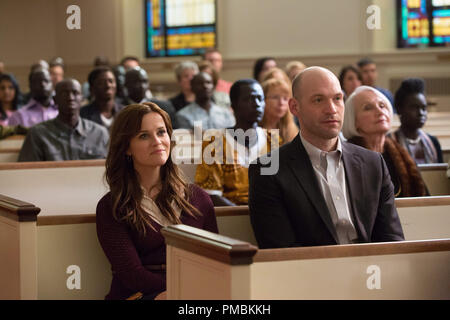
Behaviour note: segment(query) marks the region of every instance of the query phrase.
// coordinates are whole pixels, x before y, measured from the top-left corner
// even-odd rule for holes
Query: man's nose
[[[326,110],[328,114],[329,113],[333,114],[337,112],[337,106],[335,102],[333,101],[335,100],[328,100],[327,106]]]

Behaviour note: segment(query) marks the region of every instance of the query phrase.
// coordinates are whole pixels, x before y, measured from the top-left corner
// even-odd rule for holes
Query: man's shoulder
[[[48,142],[53,140],[48,138],[52,136],[54,137],[57,130],[57,128],[54,123],[55,119],[51,119],[43,122],[41,122],[29,128],[27,134],[27,138],[32,140],[35,143],[41,141],[47,141],[47,144]]]
[[[192,102],[187,105],[179,110],[177,113],[179,115],[187,116],[188,117],[192,115],[193,113],[193,112],[197,111],[202,108],[195,103],[196,102]]]
[[[103,126],[91,120],[83,118],[80,117],[80,120],[83,124],[84,128],[90,132],[97,132],[100,134],[101,134],[109,136],[108,130]]]
[[[262,167],[268,166],[272,165],[271,164],[272,159],[278,159],[280,165],[285,162],[285,161],[291,157],[293,152],[296,152],[296,139],[295,139],[290,142],[279,147],[279,148],[272,150],[266,154],[259,157],[254,161],[253,161],[251,165],[264,166]],[[300,152],[300,149],[297,151]]]
[[[353,143],[345,141],[342,142],[344,156],[347,154],[352,157],[359,157],[363,159],[364,160],[378,160],[380,157],[380,153],[370,150],[364,147],[359,146]]]
[[[213,114],[213,115],[217,113],[224,114],[228,115],[228,114],[232,115],[232,113],[230,109],[226,107],[220,106],[215,103],[212,103],[211,108],[211,114]]]
[[[80,108],[80,115],[82,115],[91,114],[93,111],[94,110],[93,103],[89,103],[85,105]]]
[[[16,110],[15,110],[11,116],[12,117],[10,118],[15,117],[21,118],[24,115],[30,112],[32,109],[36,107],[37,103],[33,100],[32,100],[27,103],[27,104]]]
[[[42,133],[46,133],[51,131],[55,131],[55,124],[56,118],[38,123],[29,128],[29,133],[37,133],[41,134]]]
[[[163,100],[152,98],[148,100],[149,101],[156,104],[160,107],[163,108],[167,108],[175,110],[171,102],[167,100]]]

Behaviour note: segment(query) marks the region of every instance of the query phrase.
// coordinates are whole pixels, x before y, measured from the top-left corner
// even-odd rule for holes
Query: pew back
[[[16,199],[26,199],[42,209],[40,216],[53,215],[91,213],[95,212],[97,203],[109,189],[103,178],[105,170],[105,160],[76,160],[78,161],[45,162],[0,164],[0,193]],[[181,164],[180,167],[191,184],[194,180],[196,164]]]
[[[20,150],[18,149],[10,148],[12,149],[0,149],[0,163],[15,162],[18,160]]]
[[[167,293],[168,299],[315,299],[449,299],[450,295],[448,266],[450,261],[450,239],[421,241],[310,247],[259,250],[250,244],[182,225],[166,227],[163,231],[167,245]]]
[[[37,295],[39,300],[52,299],[77,300],[82,299],[96,300],[103,299],[108,292],[112,277],[110,265],[97,239],[95,221],[91,222],[71,224],[53,224],[51,220],[42,221],[38,219],[37,234],[37,273],[38,285]],[[74,287],[77,273],[70,267],[79,268],[80,282],[80,287]]]
[[[434,197],[396,198],[395,202],[406,240],[416,240],[431,239],[450,238],[450,196],[438,196]],[[257,246],[249,216],[248,206],[239,206],[237,207],[215,207],[218,224],[220,234],[247,242]]]
[[[19,153],[24,140],[24,136],[18,135],[14,136],[11,136],[5,139],[1,140],[0,141],[0,163],[15,162],[18,160]]]
[[[446,162],[441,164],[419,164],[418,167],[425,183],[429,191],[431,196],[446,195],[450,195],[450,179],[447,175],[448,165]]]
[[[9,298],[15,291],[15,296],[42,299],[103,299],[109,288],[111,281],[111,268],[97,240],[95,225],[95,213],[75,215],[46,215],[37,217],[37,222],[16,222],[4,217],[0,217],[0,260],[9,262],[5,264],[0,264],[0,288],[17,288],[14,290],[0,290],[0,297]],[[407,239],[428,239],[449,237],[449,213],[450,197],[434,197],[423,199],[418,198],[406,199],[395,199],[406,238]],[[235,239],[239,242],[256,245],[249,218],[247,205],[237,207],[215,207],[220,234]],[[67,286],[67,282],[71,275],[66,269],[72,265],[79,266],[81,274],[81,288],[70,290]],[[254,274],[265,273],[274,268],[279,269],[281,265],[272,266],[268,264],[257,266]],[[21,281],[25,284],[21,286],[31,288],[26,291],[19,291],[20,286],[14,285]],[[21,279],[22,270],[27,270],[28,280]],[[207,283],[211,280],[205,273],[201,279]],[[420,256],[417,261],[413,259],[410,263],[421,263],[423,256]],[[254,292],[263,292],[268,288],[258,287]],[[247,274],[248,270],[238,269],[237,273]],[[346,261],[335,260],[337,264],[347,265]],[[359,263],[357,258],[355,264],[373,263],[365,260]],[[322,266],[323,270],[332,268],[333,262],[328,266]],[[241,292],[250,292],[249,286]],[[286,269],[293,267],[287,262]]]
[[[42,209],[40,216],[88,213],[94,213],[99,200],[108,190],[106,185],[103,180],[104,168],[104,160],[85,160],[81,161],[43,162],[28,163],[0,164],[0,193],[16,199],[25,199]]]

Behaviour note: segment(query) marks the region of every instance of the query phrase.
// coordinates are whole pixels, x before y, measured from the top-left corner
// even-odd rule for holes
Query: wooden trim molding
[[[37,226],[50,225],[78,224],[80,223],[95,223],[95,213],[85,213],[87,214],[65,215],[39,216],[37,220]],[[450,196],[436,196],[432,197],[422,197],[400,198],[395,199],[396,208],[405,207],[439,206],[450,205]],[[244,216],[249,215],[249,209],[247,205],[241,205],[239,206],[225,206],[215,207],[216,217],[239,216]]]
[[[11,136],[7,137],[3,140],[24,140],[26,137],[26,135],[13,135]]]
[[[397,208],[406,207],[412,207],[435,206],[439,206],[450,205],[450,196],[430,196],[426,197],[413,197],[399,198],[395,199],[395,204]]]
[[[419,164],[417,165],[419,170],[422,171],[446,171],[448,168],[449,167],[447,163],[434,163],[432,164]]]
[[[382,255],[413,253],[443,251],[450,251],[450,239],[437,239],[435,240],[401,241],[397,242],[374,243],[341,245],[289,248],[273,249],[259,249],[253,259],[254,262],[279,261],[291,260],[314,259],[348,257]]]
[[[224,206],[214,207],[215,212],[217,217],[228,216],[232,216],[249,215],[249,209],[247,205],[242,205],[238,206]]]
[[[45,216],[41,216],[37,218],[37,226],[60,225],[77,224],[92,223],[96,223],[96,214],[78,214],[76,215],[63,215]]]
[[[0,170],[23,169],[49,168],[65,168],[76,167],[99,166],[105,166],[105,159],[96,159],[94,160],[77,160],[55,161],[46,161],[30,162],[4,163],[0,163]]]
[[[22,149],[18,148],[5,148],[3,149],[4,148],[0,149],[0,153],[20,153],[20,150]]]
[[[163,228],[161,231],[165,238],[166,244],[204,256],[215,260],[233,265],[242,265],[251,264],[254,256],[257,251],[257,248],[249,243],[224,236],[200,229],[185,225],[174,225]]]
[[[41,209],[30,203],[25,202],[12,198],[0,194],[0,215],[20,222],[31,222],[37,220],[37,216],[41,210]]]

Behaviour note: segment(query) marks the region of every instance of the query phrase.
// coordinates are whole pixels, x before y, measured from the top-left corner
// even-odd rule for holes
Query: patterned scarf
[[[419,129],[418,131],[419,133],[418,140],[421,148],[423,149],[425,157],[425,163],[438,163],[438,157],[436,149],[433,143],[427,134],[423,130]],[[410,144],[408,140],[402,131],[399,129],[394,132],[394,134],[388,135],[392,138],[407,150],[410,155],[414,158],[414,156],[410,148]]]

